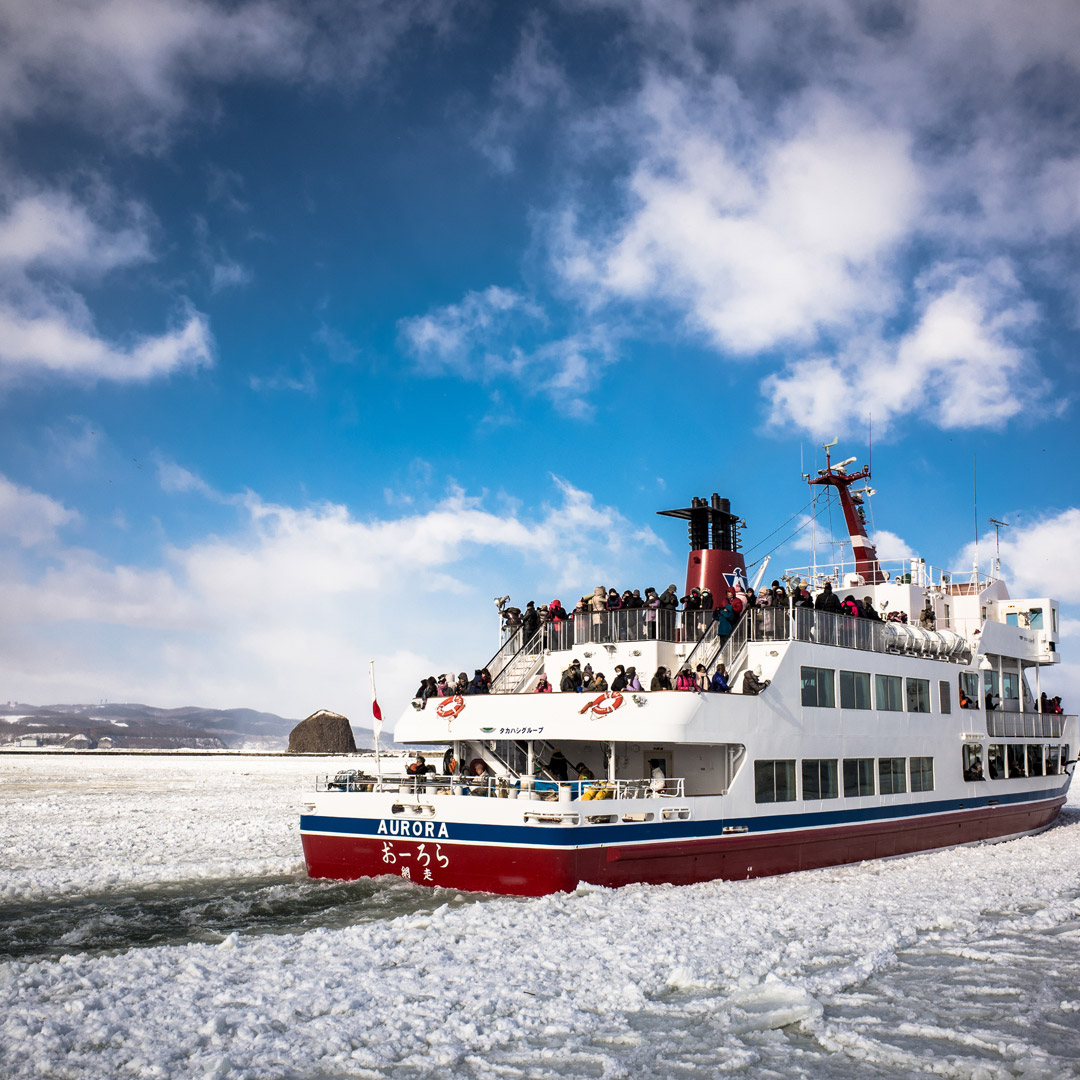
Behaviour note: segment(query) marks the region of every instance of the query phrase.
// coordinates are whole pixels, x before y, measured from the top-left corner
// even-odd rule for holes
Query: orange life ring
[[[623,704],[623,696],[620,692],[606,691],[588,703],[579,710],[579,715],[591,710],[593,717],[607,716],[617,710]]]
[[[451,698],[446,699],[437,707],[436,712],[439,717],[451,720],[456,719],[465,708],[465,703],[460,695],[456,695]]]

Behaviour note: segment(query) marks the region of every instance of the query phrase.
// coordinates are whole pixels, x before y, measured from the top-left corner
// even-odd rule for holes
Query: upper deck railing
[[[995,580],[992,575],[974,570],[958,571],[949,571],[927,564],[922,558],[892,560],[879,560],[879,565],[891,584],[907,584],[954,593],[980,590]],[[854,559],[787,569],[784,574],[785,581],[806,579],[813,591],[819,591],[826,581],[831,582],[834,588],[847,587],[848,580],[857,573]]]
[[[873,652],[912,654],[945,661],[960,661],[970,656],[970,646],[955,633],[928,631],[914,625],[841,615],[805,608],[765,608],[751,608],[736,622],[734,632],[750,642],[796,640]],[[713,611],[661,611],[635,610],[592,613],[548,627],[546,648],[551,651],[565,651],[588,643],[612,643],[648,640],[693,642],[695,646],[686,659],[695,662],[700,653],[712,652],[705,647],[717,640]],[[656,620],[648,620],[647,615],[657,615]]]

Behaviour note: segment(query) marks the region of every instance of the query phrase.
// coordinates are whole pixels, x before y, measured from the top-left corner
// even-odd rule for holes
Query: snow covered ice
[[[468,897],[388,880],[344,884],[306,881],[298,836],[299,805],[317,773],[336,770],[339,759],[31,755],[0,758],[0,805],[5,823],[0,900],[0,1054],[4,1077],[214,1077],[259,1078],[402,1077],[653,1077],[704,1076],[908,1077],[922,1073],[979,1080],[1076,1076],[1080,1039],[1080,798],[1074,794],[1060,824],[1041,837],[757,881],[677,887],[590,888],[534,900]]]

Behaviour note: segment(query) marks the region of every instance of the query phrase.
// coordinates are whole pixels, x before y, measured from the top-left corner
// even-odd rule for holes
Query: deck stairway
[[[526,690],[532,678],[543,668],[545,657],[543,646],[542,634],[538,631],[501,664],[498,672],[490,669],[492,676],[491,693],[521,693]]]
[[[728,682],[732,689],[736,689],[736,681],[746,664],[750,619],[743,617],[737,622],[731,635],[724,639],[719,638],[717,631],[717,624],[713,622],[684,661],[684,665],[695,671],[698,664],[702,664],[711,677],[718,663],[723,663],[726,669]]]

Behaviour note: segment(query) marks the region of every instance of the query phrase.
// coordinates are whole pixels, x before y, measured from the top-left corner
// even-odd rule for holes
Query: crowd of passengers
[[[655,621],[659,612],[684,611],[684,624],[692,626],[699,637],[715,621],[718,639],[728,637],[742,616],[750,610],[762,611],[768,633],[770,616],[776,619],[793,607],[882,622],[870,595],[860,600],[850,593],[841,599],[827,580],[816,597],[810,590],[806,578],[793,585],[790,593],[776,578],[768,588],[727,588],[725,597],[717,599],[708,588],[693,588],[682,597],[673,583],[660,593],[653,588],[620,591],[597,585],[590,596],[582,596],[568,612],[558,598],[538,607],[531,599],[524,610],[510,605],[501,611],[504,635],[508,638],[521,630],[524,641],[529,641],[542,629],[594,618],[610,612],[644,610],[649,638],[655,637]],[[476,669],[471,680],[465,672],[424,678],[414,696],[424,708],[429,698],[490,693],[492,678],[487,668]],[[710,676],[700,664],[696,673],[684,668],[673,677],[662,667],[650,680],[650,690],[666,689],[729,692],[725,671],[716,671]],[[588,666],[580,671],[583,680],[569,689],[589,691],[607,691],[609,686],[603,673],[593,673]],[[634,668],[621,673],[621,666],[612,680],[610,690],[644,690],[635,672],[626,685],[615,685]],[[765,686],[752,671],[744,674],[742,693],[758,693]],[[933,631],[936,617],[928,601],[919,618],[919,626]],[[541,676],[534,692],[549,692],[552,688],[546,677]],[[891,612],[888,621],[908,622],[907,612]],[[584,682],[587,670],[591,681]]]

